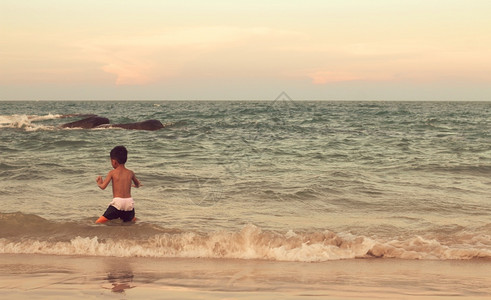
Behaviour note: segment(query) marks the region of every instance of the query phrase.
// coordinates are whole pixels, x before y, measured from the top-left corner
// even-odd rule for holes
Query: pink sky
[[[243,99],[271,99],[284,90],[297,99],[352,100],[491,100],[491,2],[482,0],[464,1],[394,1],[384,0],[362,1],[252,1],[245,3],[212,0],[207,2],[191,1],[169,4],[164,1],[114,1],[93,1],[71,2],[58,0],[22,1],[4,0],[0,5],[0,100],[149,99]]]

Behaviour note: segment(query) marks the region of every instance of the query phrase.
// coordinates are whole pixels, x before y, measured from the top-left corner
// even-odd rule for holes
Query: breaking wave
[[[57,127],[50,125],[37,124],[33,122],[57,119],[66,117],[66,115],[55,114],[41,115],[43,116],[37,115],[26,115],[24,114],[20,115],[14,114],[16,115],[0,115],[0,128],[13,128],[22,129],[26,131],[47,130],[52,130]]]
[[[55,222],[44,219],[38,216],[19,213],[12,214],[0,214],[0,225],[3,229],[0,238],[0,253],[102,256],[176,258],[207,258],[250,259],[307,262],[319,262],[332,260],[366,258],[388,258],[438,260],[491,259],[491,236],[484,233],[474,234],[467,233],[452,237],[452,241],[441,241],[427,237],[415,236],[409,238],[384,240],[373,237],[359,236],[347,233],[335,233],[328,230],[311,232],[295,232],[291,230],[284,232],[267,231],[250,224],[237,231],[198,232],[163,228],[157,225],[142,223],[129,226],[123,226],[117,223],[112,226],[97,226],[92,224],[92,219],[79,222]]]

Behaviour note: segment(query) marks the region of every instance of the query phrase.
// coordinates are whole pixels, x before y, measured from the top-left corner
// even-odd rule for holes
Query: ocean
[[[321,264],[325,262],[393,259],[433,261],[485,261],[489,270],[491,254],[491,102],[399,102],[297,101],[287,98],[273,101],[79,101],[24,101],[0,102],[0,253],[60,256],[171,259],[210,259],[228,264],[232,260],[269,264],[277,262]],[[98,175],[105,177],[111,168],[109,152],[116,145],[124,145],[129,151],[126,167],[134,171],[144,186],[132,190],[138,222],[129,225],[114,220],[105,226],[94,224],[112,199],[111,188],[101,191],[94,182]],[[83,114],[94,114],[109,118],[112,123],[127,123],[156,119],[167,126],[157,132],[109,128],[84,129],[61,128],[61,124],[81,119]]]

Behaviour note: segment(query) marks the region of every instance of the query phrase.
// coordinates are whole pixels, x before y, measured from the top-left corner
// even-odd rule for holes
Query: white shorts
[[[133,198],[125,198],[115,197],[109,205],[111,205],[115,207],[117,209],[123,211],[130,211],[134,209],[134,202]]]

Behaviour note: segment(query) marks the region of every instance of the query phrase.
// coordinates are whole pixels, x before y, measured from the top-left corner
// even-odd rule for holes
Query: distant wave
[[[60,129],[62,127],[51,125],[38,124],[34,122],[67,118],[76,117],[87,117],[93,115],[83,114],[50,114],[44,115],[32,115],[22,114],[4,115],[0,115],[0,128],[12,128],[23,129],[27,131],[48,130]]]
[[[39,116],[40,115],[29,115],[21,114],[19,115],[15,114],[13,115],[0,115],[0,128],[14,128],[23,129],[27,131],[46,130],[53,130],[56,126],[52,126],[40,124],[35,124],[32,122],[57,119],[66,117],[67,116],[56,114],[51,114]]]
[[[264,230],[250,223],[238,231],[197,232],[163,228],[155,225],[145,223],[128,226],[97,226],[92,224],[92,220],[85,220],[78,222],[55,222],[44,219],[38,216],[19,213],[4,214],[0,215],[0,225],[2,232],[0,238],[0,253],[105,256],[130,257],[197,258],[256,259],[281,261],[318,262],[333,260],[363,258],[383,258],[455,260],[484,258],[491,259],[491,236],[484,234],[468,234],[452,237],[452,244],[416,236],[402,240],[381,240],[374,237],[358,236],[346,233],[335,233],[330,231],[302,232],[289,231],[282,233]]]

